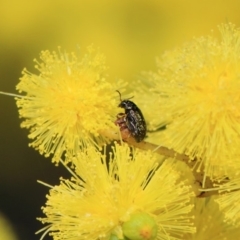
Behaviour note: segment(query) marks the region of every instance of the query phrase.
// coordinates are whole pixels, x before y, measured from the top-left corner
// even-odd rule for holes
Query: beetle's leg
[[[123,141],[124,140],[130,137],[131,136],[131,132],[130,132],[126,123],[126,114],[122,113],[119,113],[117,116],[117,118],[115,122],[115,124],[119,126],[121,133]]]
[[[124,113],[118,113],[116,117],[118,118],[116,119],[120,119],[124,118],[125,120],[126,114]]]
[[[117,117],[117,121],[116,119],[115,124],[119,126],[120,128],[120,130],[122,130],[126,128],[127,128],[126,121],[126,114],[124,113],[120,113],[115,117]]]

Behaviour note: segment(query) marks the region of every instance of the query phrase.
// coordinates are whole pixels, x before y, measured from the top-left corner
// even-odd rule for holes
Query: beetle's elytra
[[[115,123],[120,126],[120,130],[128,129],[129,133],[133,136],[136,141],[136,142],[140,142],[145,138],[147,129],[145,120],[143,115],[141,111],[134,102],[131,101],[127,99],[123,100],[121,98],[121,93],[117,90],[115,90],[119,93],[120,99],[120,104],[117,106],[123,108],[125,111],[125,113],[120,113],[117,115],[117,119]]]

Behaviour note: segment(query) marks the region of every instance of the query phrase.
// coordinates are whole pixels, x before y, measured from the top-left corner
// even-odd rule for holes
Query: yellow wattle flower
[[[17,105],[19,109],[20,117],[24,119],[21,126],[30,130],[29,138],[34,139],[30,145],[37,149],[46,156],[53,154],[53,161],[58,162],[65,151],[69,157],[75,156],[77,151],[90,142],[94,144],[98,144],[106,142],[106,138],[98,133],[106,129],[116,128],[114,121],[119,110],[117,107],[119,102],[119,98],[115,90],[120,87],[121,81],[118,83],[112,82],[107,78],[105,73],[106,67],[103,55],[89,48],[87,53],[80,60],[74,53],[68,54],[69,53],[43,51],[40,55],[40,61],[36,61],[36,68],[40,74],[35,74],[31,73],[25,69],[17,87],[18,92],[26,94],[21,98],[17,98]]]
[[[78,156],[71,161],[75,167],[72,180],[62,180],[59,186],[52,186],[43,211],[47,216],[39,219],[48,225],[41,231],[49,232],[53,237],[53,239],[107,239],[124,239],[123,224],[131,220],[131,216],[140,213],[140,216],[148,215],[156,224],[157,231],[150,221],[144,232],[144,237],[157,236],[153,239],[181,239],[182,234],[190,232],[193,233],[194,229],[191,224],[191,217],[189,214],[193,206],[192,201],[193,193],[190,187],[183,181],[178,181],[181,173],[177,170],[173,160],[168,159],[163,163],[156,157],[159,157],[150,152],[130,149],[127,145],[120,145],[116,144],[108,157],[105,150],[101,153],[92,147],[88,147],[85,152],[80,152]],[[129,225],[125,231],[129,232]]]
[[[213,179],[227,174],[240,166],[240,162],[236,162],[235,159],[239,159],[240,155],[239,147],[240,137],[240,96],[239,92],[240,86],[240,30],[236,28],[230,23],[228,24],[222,24],[219,28],[221,35],[220,40],[211,36],[198,38],[178,49],[165,53],[158,62],[158,73],[149,75],[150,80],[156,83],[153,91],[159,95],[158,104],[159,108],[158,111],[164,116],[158,121],[170,121],[165,132],[156,134],[156,137],[152,136],[152,139],[157,141],[163,146],[171,148],[180,153],[185,153],[192,159],[197,159],[200,167],[203,163],[205,175],[209,176]]]

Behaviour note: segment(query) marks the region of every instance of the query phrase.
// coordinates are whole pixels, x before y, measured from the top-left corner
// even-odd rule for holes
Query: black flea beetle
[[[121,98],[121,93],[117,90],[116,90],[119,94],[121,103],[117,106],[123,108],[125,111],[125,113],[120,113],[117,115],[117,119],[115,123],[120,126],[120,130],[128,129],[129,133],[133,136],[136,141],[136,142],[140,142],[145,138],[147,129],[145,120],[141,111],[134,102],[131,101],[127,99],[123,100]]]

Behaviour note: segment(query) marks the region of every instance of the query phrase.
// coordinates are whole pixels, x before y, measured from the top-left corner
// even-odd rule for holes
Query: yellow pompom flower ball
[[[237,29],[232,23],[219,25],[220,35],[220,39],[210,36],[197,38],[186,44],[182,47],[165,53],[158,61],[158,73],[149,75],[149,80],[154,82],[155,86],[152,91],[160,96],[156,102],[158,106],[158,116],[162,116],[158,123],[166,122],[167,126],[166,130],[151,136],[153,141],[179,152],[188,155],[190,159],[197,160],[199,170],[204,166],[205,175],[213,179],[232,173],[236,168],[240,168],[240,162],[234,160],[240,157],[239,145],[240,139],[240,96],[239,92],[240,86],[240,29]]]
[[[48,225],[41,230],[46,232],[43,235],[50,233],[54,240],[62,239],[88,239],[117,240],[124,239],[139,240],[182,239],[183,234],[188,233],[194,233],[195,229],[192,225],[191,220],[192,217],[190,213],[193,207],[192,203],[194,194],[191,187],[185,181],[181,180],[181,173],[176,167],[176,163],[172,159],[168,159],[164,162],[156,155],[149,151],[134,150],[125,145],[121,145],[115,144],[110,154],[106,154],[106,149],[102,152],[97,151],[93,146],[89,147],[72,160],[75,167],[71,180],[62,180],[59,186],[52,186],[47,199],[46,206],[42,208],[46,217],[39,219]]]
[[[62,53],[60,48],[58,52],[43,51],[40,55],[40,61],[35,60],[37,69],[40,74],[35,74],[31,73],[25,69],[17,87],[18,92],[26,94],[21,98],[17,98],[17,105],[19,109],[20,117],[24,119],[21,126],[30,130],[29,138],[34,140],[30,145],[37,149],[46,156],[53,154],[53,162],[58,162],[65,152],[68,157],[75,156],[78,150],[90,143],[97,145],[107,141],[104,134],[99,134],[99,132],[103,133],[105,129],[111,129],[116,128],[114,121],[119,110],[117,107],[119,102],[119,98],[115,90],[124,84],[120,81],[114,82],[108,79],[105,71],[106,69],[104,56],[89,46],[88,52],[80,59],[73,53]]]

